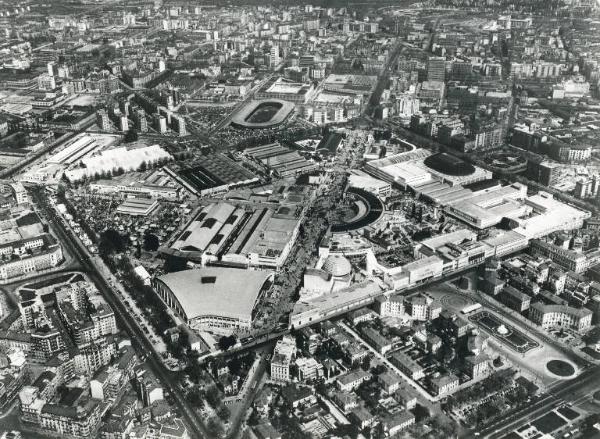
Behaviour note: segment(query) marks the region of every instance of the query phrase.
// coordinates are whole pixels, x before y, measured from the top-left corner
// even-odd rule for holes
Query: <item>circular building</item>
[[[275,127],[286,121],[293,111],[295,107],[293,103],[277,99],[269,99],[265,100],[252,100],[235,113],[230,123],[235,127],[249,129],[262,129]]]
[[[337,221],[333,223],[331,229],[333,233],[345,233],[361,229],[377,221],[382,216],[384,209],[383,203],[373,194],[365,190],[353,187],[349,187],[346,192],[346,197],[354,201],[342,208],[343,212],[338,215]],[[353,211],[353,215],[348,215],[348,208]]]
[[[458,158],[447,153],[439,153],[427,157],[424,161],[425,166],[439,173],[451,176],[466,176],[474,174],[476,170],[474,166]]]

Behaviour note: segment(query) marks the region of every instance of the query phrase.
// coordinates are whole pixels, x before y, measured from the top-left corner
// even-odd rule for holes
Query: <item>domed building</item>
[[[330,255],[325,258],[320,268],[308,268],[304,274],[304,284],[301,293],[302,298],[319,296],[330,293],[349,286],[352,279],[352,266],[348,259],[341,255]]]
[[[323,264],[322,269],[330,274],[335,278],[343,278],[351,275],[352,269],[351,263],[342,255],[332,254],[327,257]]]

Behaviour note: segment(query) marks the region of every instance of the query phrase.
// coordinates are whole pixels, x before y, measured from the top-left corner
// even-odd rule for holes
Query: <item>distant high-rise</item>
[[[135,113],[135,121],[136,127],[138,131],[143,133],[148,131],[148,125],[145,112],[143,109],[137,109]]]
[[[445,67],[446,61],[444,57],[429,57],[428,61],[427,72],[427,81],[436,81],[445,82]]]
[[[180,136],[184,136],[188,134],[187,132],[185,120],[183,117],[173,115],[172,118],[172,129],[177,132]]]
[[[38,78],[38,88],[41,90],[48,90],[46,91],[54,90],[56,87],[56,81],[54,76],[46,75],[40,75]]]
[[[125,132],[129,130],[129,123],[128,119],[125,115],[121,115],[120,119],[119,120],[119,125],[120,131],[121,131]]]
[[[155,115],[155,127],[156,129],[159,133],[163,134],[167,132],[167,120],[165,116],[159,115]]]
[[[48,76],[56,76],[58,72],[58,67],[55,62],[49,62],[47,65]]]
[[[130,112],[129,113],[130,104],[128,100],[124,100],[119,103],[119,108],[122,114],[126,116],[129,116]]]
[[[97,111],[96,116],[96,122],[101,131],[110,131],[111,127],[111,124],[110,119],[106,110],[102,109],[101,109]]]
[[[270,65],[271,67],[275,67],[280,64],[280,54],[279,47],[277,46],[273,46],[270,50]]]

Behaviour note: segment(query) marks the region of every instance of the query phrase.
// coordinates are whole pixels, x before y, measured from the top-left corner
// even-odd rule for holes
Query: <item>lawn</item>
[[[579,417],[579,413],[569,407],[565,406],[558,409],[557,411],[562,415],[571,421]]]
[[[586,347],[581,350],[593,358],[597,360],[600,359],[600,352],[596,351],[597,350],[590,348],[592,347]]]
[[[536,429],[543,433],[550,433],[556,430],[566,424],[568,423],[559,416],[555,412],[550,412],[540,418],[531,423],[536,427]]]
[[[575,371],[574,367],[570,364],[564,361],[560,360],[550,360],[546,365],[547,369],[554,374],[563,377],[567,377],[573,375]]]

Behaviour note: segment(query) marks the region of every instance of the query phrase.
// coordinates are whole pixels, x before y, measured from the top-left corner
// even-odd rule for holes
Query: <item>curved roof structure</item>
[[[446,153],[439,153],[430,156],[424,159],[424,164],[429,168],[446,175],[455,176],[467,176],[472,174],[476,171],[475,167],[459,158]]]
[[[340,255],[329,255],[323,264],[323,270],[329,273],[335,277],[343,277],[351,273],[352,267],[349,261],[344,256]]]
[[[261,270],[244,270],[232,268],[212,267],[205,267],[199,269],[187,270],[168,274],[160,277],[158,281],[165,285],[179,305],[188,320],[202,317],[215,316],[243,320],[251,320],[253,310],[259,298],[264,285],[273,275],[273,271]]]

